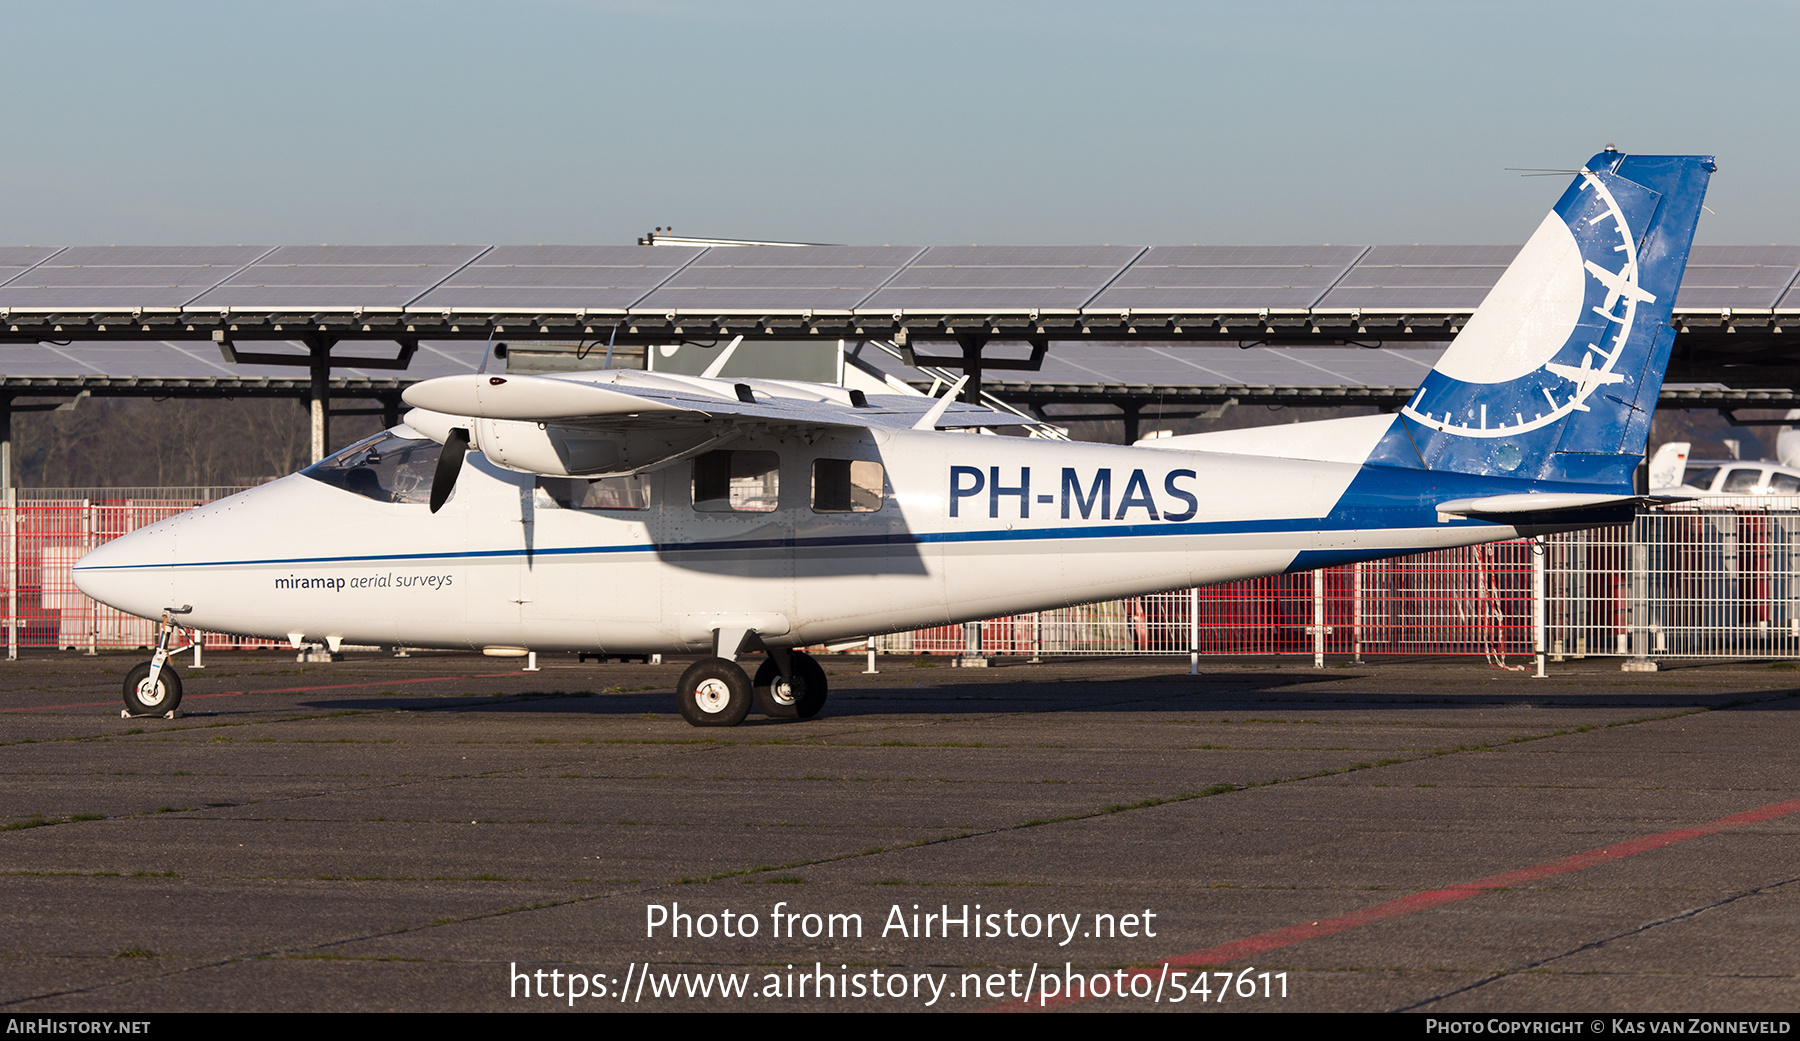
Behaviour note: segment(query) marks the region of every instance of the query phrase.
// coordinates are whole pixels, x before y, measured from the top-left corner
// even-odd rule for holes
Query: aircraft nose
[[[77,587],[90,598],[131,614],[149,618],[158,618],[165,608],[171,606],[175,537],[173,532],[155,526],[129,533],[98,547],[81,558],[74,566],[73,579]]]

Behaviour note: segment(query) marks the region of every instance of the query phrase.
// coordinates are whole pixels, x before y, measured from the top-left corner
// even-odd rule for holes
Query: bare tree
[[[19,412],[12,419],[18,484],[35,487],[87,487],[219,485],[253,484],[296,471],[310,463],[310,436],[306,411],[289,399],[170,399],[109,398],[84,400],[74,411]],[[378,429],[373,417],[338,417],[333,424],[333,448],[344,446]]]

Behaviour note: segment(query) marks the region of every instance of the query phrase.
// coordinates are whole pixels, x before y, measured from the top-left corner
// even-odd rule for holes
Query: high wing
[[[540,376],[465,375],[435,378],[413,385],[402,395],[408,404],[442,414],[494,420],[549,422],[592,430],[622,429],[646,423],[725,421],[741,423],[903,429],[915,427],[939,402],[934,398],[893,394],[867,395],[859,391],[808,383],[765,379],[713,379],[626,370],[604,370],[599,372]],[[937,416],[932,428],[960,428],[1029,425],[1030,419],[952,400]]]

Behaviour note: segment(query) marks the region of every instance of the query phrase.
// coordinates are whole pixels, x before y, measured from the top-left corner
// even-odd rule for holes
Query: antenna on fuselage
[[[477,369],[477,374],[485,374],[486,369],[490,360],[494,355],[493,346],[494,330],[490,328],[490,333],[484,345],[482,358]]]
[[[969,378],[969,375],[965,374],[953,383],[927,412],[914,425],[914,430],[934,430],[937,424]]]
[[[702,378],[718,378],[724,367],[745,337],[741,334],[733,339],[713,361],[702,374]]]

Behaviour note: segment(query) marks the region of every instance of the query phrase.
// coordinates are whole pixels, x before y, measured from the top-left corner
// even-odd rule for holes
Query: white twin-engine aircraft
[[[312,641],[479,648],[495,653],[598,649],[610,654],[703,653],[676,689],[681,714],[693,725],[737,725],[754,705],[771,717],[812,717],[826,700],[825,673],[799,646],[1621,521],[1646,499],[1641,460],[1674,334],[1669,319],[1711,170],[1710,157],[1629,156],[1608,150],[1590,160],[1400,413],[1156,439],[1128,447],[974,435],[1019,419],[955,402],[773,380],[700,378],[620,370],[549,376],[475,374],[426,380],[408,389],[406,422],[286,478],[126,535],[82,558],[74,578],[87,595],[132,613],[196,628]],[[162,650],[126,681],[128,712],[171,712],[181,691]],[[756,649],[767,653],[753,679],[733,659]]]

